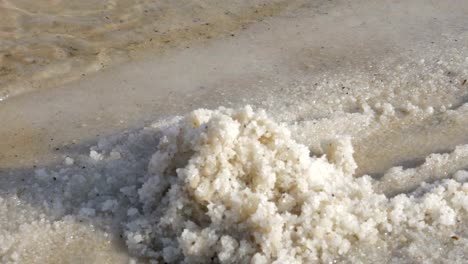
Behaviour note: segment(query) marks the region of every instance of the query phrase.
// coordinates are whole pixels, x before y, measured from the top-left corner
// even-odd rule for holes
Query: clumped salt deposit
[[[423,259],[438,262],[464,263],[468,249],[466,226],[468,206],[468,172],[462,170],[468,147],[460,146],[449,154],[431,154],[422,165],[412,168],[393,167],[380,180],[357,174],[358,165],[354,159],[353,136],[335,135],[323,141],[310,152],[310,147],[300,143],[301,133],[313,133],[311,126],[289,125],[276,122],[263,111],[248,106],[237,110],[222,108],[215,110],[198,109],[185,116],[162,122],[141,130],[102,139],[84,155],[64,158],[64,162],[53,167],[36,169],[32,178],[28,171],[12,173],[2,181],[0,251],[1,261],[5,263],[52,263],[61,259],[99,263],[124,263],[128,261],[163,263],[300,263],[341,261],[352,262],[419,262]],[[390,114],[366,109],[355,119],[367,123],[380,122]],[[132,257],[111,255],[103,257],[106,250],[116,250],[114,241],[124,241]],[[88,253],[77,256],[63,252],[76,252],[78,247]],[[414,118],[422,111],[417,111],[404,118]],[[66,239],[66,243],[59,244],[59,239]],[[317,131],[327,128],[325,123]],[[56,253],[57,242],[61,253]]]
[[[392,238],[409,239],[424,233],[439,235],[455,232],[457,224],[465,220],[468,207],[468,185],[465,177],[445,180],[424,188],[418,196],[402,194],[392,198],[376,193],[373,188],[374,180],[368,176],[353,177],[356,166],[352,156],[353,150],[349,138],[343,138],[323,144],[326,155],[320,157],[310,156],[308,148],[294,141],[288,128],[273,121],[262,111],[255,112],[249,107],[239,110],[221,109],[217,111],[197,110],[175,125],[164,130],[159,148],[150,161],[147,179],[138,193],[143,206],[143,216],[127,223],[127,242],[131,250],[149,255],[158,260],[168,262],[205,263],[210,262],[233,263],[303,263],[344,259],[352,248],[376,245],[389,248],[398,247],[399,241]]]

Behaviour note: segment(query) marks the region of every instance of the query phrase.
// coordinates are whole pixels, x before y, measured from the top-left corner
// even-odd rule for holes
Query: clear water
[[[151,47],[155,53],[184,44],[189,47],[190,42],[207,40],[219,36],[229,36],[231,32],[250,23],[275,14],[285,8],[294,8],[294,3],[285,4],[285,1],[222,1],[138,0],[87,0],[79,1],[57,0],[1,0],[0,5],[0,100],[23,92],[64,83],[134,57],[137,51]]]

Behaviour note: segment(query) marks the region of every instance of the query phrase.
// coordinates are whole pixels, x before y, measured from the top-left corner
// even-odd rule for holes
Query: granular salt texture
[[[25,171],[26,175],[12,173],[1,178],[0,221],[0,249],[2,263],[45,263],[79,257],[72,252],[88,252],[80,258],[89,263],[127,263],[128,256],[111,254],[106,257],[105,252],[121,252],[112,241],[123,235],[132,254],[146,258],[156,263],[211,263],[330,262],[373,263],[377,261],[389,263],[442,262],[465,263],[468,250],[466,222],[468,199],[466,163],[467,147],[461,144],[450,153],[429,155],[424,163],[413,168],[392,168],[379,180],[357,174],[359,170],[353,156],[356,136],[383,131],[396,120],[400,123],[431,122],[436,118],[443,120],[440,124],[445,126],[454,120],[459,125],[464,124],[465,106],[436,115],[417,110],[405,115],[393,116],[364,107],[362,113],[338,115],[325,119],[306,121],[293,126],[275,123],[262,111],[254,111],[249,107],[238,110],[220,109],[215,111],[198,110],[185,117],[157,123],[153,127],[105,138],[83,155],[68,157],[73,161],[33,171]],[[346,122],[361,128],[349,137]],[[296,143],[292,136],[302,142],[308,138],[307,146]],[[73,238],[72,243],[62,243],[64,236]],[[424,180],[436,182],[420,184]]]
[[[394,122],[420,124],[440,119],[439,125],[450,128],[451,123],[463,126],[467,108],[463,106],[437,115],[416,109],[411,113],[395,115],[363,106],[363,112],[301,122],[294,126],[275,123],[262,111],[254,111],[249,107],[238,110],[198,110],[185,117],[179,117],[139,130],[101,139],[98,144],[82,155],[65,158],[64,164],[23,172],[13,172],[0,178],[0,247],[2,263],[49,263],[53,260],[76,258],[75,252],[88,252],[80,258],[89,263],[128,263],[129,257],[113,253],[123,251],[113,243],[122,236],[134,256],[140,256],[156,263],[197,263],[327,262],[331,261],[359,263],[417,263],[426,260],[433,263],[465,263],[468,250],[466,221],[468,172],[464,171],[468,149],[463,144],[446,154],[430,154],[424,163],[411,168],[391,168],[379,181],[360,174],[354,145],[359,135],[380,134]],[[77,240],[72,243],[61,243],[65,235]],[[297,144],[293,137],[308,145]],[[420,184],[424,180],[436,182]]]
[[[319,157],[311,156],[307,147],[294,141],[288,128],[269,119],[263,111],[254,112],[249,106],[240,110],[220,109],[216,111],[196,110],[175,124],[164,129],[157,152],[152,156],[143,185],[138,191],[143,210],[142,215],[133,208],[128,210],[129,221],[126,225],[127,246],[134,254],[146,256],[158,262],[183,263],[302,263],[339,261],[366,262],[379,259],[399,263],[406,257],[418,262],[421,254],[425,257],[439,257],[418,247],[426,239],[443,237],[464,229],[468,207],[468,186],[464,172],[458,172],[456,177],[421,186],[412,195],[400,194],[391,199],[373,190],[374,181],[370,176],[353,177],[356,168],[350,138],[342,137],[322,145],[326,155]],[[456,236],[457,242],[449,253],[454,261],[463,262],[464,256],[459,254],[467,251],[465,238]]]

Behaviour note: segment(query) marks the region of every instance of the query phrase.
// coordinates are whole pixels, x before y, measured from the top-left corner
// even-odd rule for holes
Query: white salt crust
[[[466,165],[468,145],[459,145],[450,153],[429,155],[423,163],[413,168],[393,167],[379,179],[357,173],[359,168],[354,156],[353,141],[357,134],[348,136],[337,125],[344,119],[370,132],[383,130],[397,118],[402,122],[432,118],[435,114],[415,108],[411,113],[396,116],[391,105],[381,104],[386,110],[362,106],[363,112],[313,121],[290,125],[275,122],[262,110],[254,110],[249,106],[235,110],[223,108],[216,110],[199,109],[183,117],[177,117],[141,130],[103,139],[85,155],[64,157],[64,162],[54,167],[35,169],[34,174],[17,172],[3,178],[0,200],[0,263],[56,263],[63,259],[83,263],[323,263],[334,262],[357,263],[438,263],[443,262],[464,263],[468,254],[467,214],[468,206],[468,172],[462,170]],[[467,107],[441,113],[462,124]],[[131,256],[104,253],[120,251],[112,241],[124,240]],[[334,128],[327,137],[318,135],[324,140],[315,140],[311,134],[324,132],[330,127]],[[295,140],[310,139],[307,146]],[[66,252],[83,252],[74,255]]]

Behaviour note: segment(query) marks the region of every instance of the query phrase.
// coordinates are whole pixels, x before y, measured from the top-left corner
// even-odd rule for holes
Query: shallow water
[[[170,48],[183,45],[188,49],[192,41],[203,41],[220,36],[230,36],[232,32],[251,23],[276,14],[285,8],[294,9],[297,3],[281,1],[199,1],[139,0],[90,0],[78,1],[56,0],[1,0],[0,5],[0,100],[29,91],[61,84],[127,60],[135,56],[137,52],[151,47],[154,54]]]

